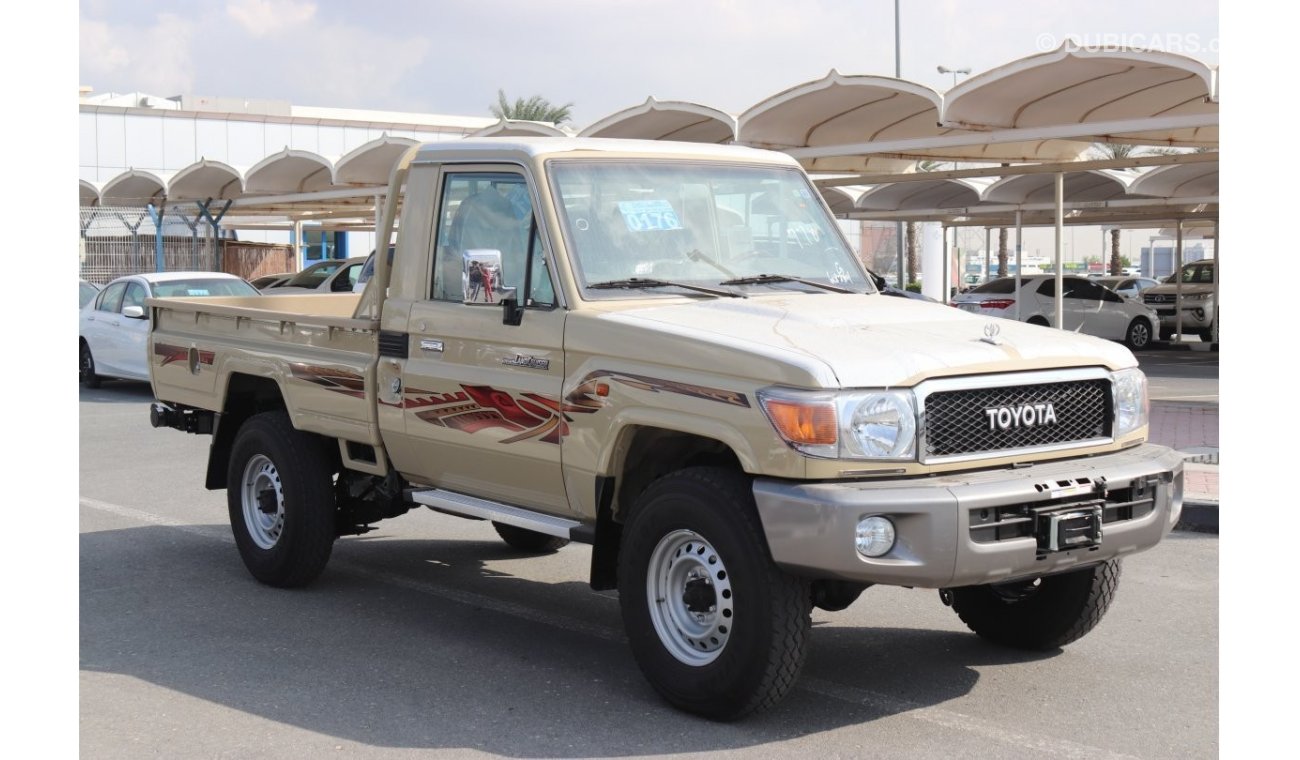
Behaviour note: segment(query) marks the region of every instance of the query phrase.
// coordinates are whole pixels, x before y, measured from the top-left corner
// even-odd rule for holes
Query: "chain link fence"
[[[218,271],[220,267],[218,256],[219,245],[212,226],[201,218],[191,218],[174,211],[163,212],[160,225],[156,224],[148,209],[137,207],[96,207],[80,207],[80,244],[79,257],[81,278],[102,285],[122,275],[161,271]],[[158,245],[159,237],[162,242],[160,268]]]

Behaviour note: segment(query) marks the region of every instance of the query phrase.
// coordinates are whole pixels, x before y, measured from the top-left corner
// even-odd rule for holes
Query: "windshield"
[[[349,263],[345,260],[333,260],[314,265],[303,271],[284,284],[284,287],[298,287],[315,288],[320,286],[327,278],[341,267]]]
[[[154,297],[236,296],[262,295],[251,284],[241,279],[216,278],[208,279],[195,279],[173,280],[153,283],[152,288]]]
[[[564,231],[577,273],[584,288],[604,283],[643,280],[669,281],[654,291],[676,296],[689,292],[671,283],[712,286],[765,274],[803,279],[860,292],[873,292],[873,286],[803,174],[796,169],[675,162],[632,163],[557,161],[551,163],[552,181],[558,192]],[[770,278],[726,285],[732,289],[825,292],[822,288],[793,280]],[[644,297],[652,291],[634,288],[587,290],[590,297]]]
[[[1213,282],[1213,263],[1206,263],[1185,267],[1182,271],[1182,282],[1187,283],[1203,283],[1208,284]]]

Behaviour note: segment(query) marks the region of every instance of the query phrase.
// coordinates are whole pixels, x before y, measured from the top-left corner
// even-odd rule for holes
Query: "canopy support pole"
[[[1016,320],[1020,321],[1020,300],[1019,296],[1022,283],[1022,256],[1021,252],[1022,244],[1022,217],[1021,212],[1018,208],[1015,213],[1016,241],[1015,240],[1016,289],[1015,310],[1014,315]]]
[[[1176,233],[1176,264],[1175,268],[1176,292],[1175,315],[1175,332],[1180,343],[1183,339],[1182,320],[1182,307],[1183,303],[1182,286],[1182,270],[1184,263],[1183,219],[1181,217],[1177,220]]]
[[[1054,212],[1055,230],[1054,270],[1055,284],[1054,312],[1055,324],[1058,329],[1064,329],[1063,310],[1063,266],[1062,257],[1063,235],[1063,186],[1064,172],[1059,172],[1054,175],[1055,208]]]
[[[1219,294],[1220,273],[1219,258],[1219,221],[1216,216],[1213,227],[1214,243],[1214,266],[1212,271],[1213,295],[1213,317],[1211,325],[1212,343],[1217,346],[1219,339],[1219,305],[1220,301]]]
[[[942,289],[941,302],[945,304],[949,303],[949,286],[948,288],[949,276],[948,270],[949,264],[949,255],[947,233],[947,226],[941,227],[942,255],[942,260],[940,276],[940,281]]]
[[[991,272],[992,255],[991,248],[991,228],[986,227],[985,262],[982,281],[986,282],[992,279]]]
[[[156,229],[155,240],[155,271],[162,272],[166,271],[163,241],[163,224],[162,215],[159,209],[153,203],[149,203],[146,207],[150,217],[154,224]]]

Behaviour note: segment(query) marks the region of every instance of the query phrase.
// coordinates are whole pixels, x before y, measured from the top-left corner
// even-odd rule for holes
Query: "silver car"
[[[1150,347],[1159,325],[1159,318],[1155,311],[1138,302],[1126,299],[1092,279],[1075,276],[1063,276],[1063,316],[1065,329],[1122,342],[1132,350],[1143,350]],[[1034,275],[1023,277],[1018,291],[1015,278],[1008,277],[992,280],[953,298],[952,305],[971,313],[1015,319],[1017,302],[1020,302],[1019,321],[1045,326],[1054,326],[1056,284],[1054,275]]]
[[[1152,278],[1136,276],[1103,276],[1093,280],[1128,298],[1140,301],[1142,291],[1160,284],[1159,280]]]

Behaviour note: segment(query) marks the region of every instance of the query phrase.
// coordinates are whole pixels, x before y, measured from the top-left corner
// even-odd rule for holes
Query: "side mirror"
[[[462,303],[468,305],[497,304],[506,296],[502,291],[503,275],[501,251],[494,249],[470,249],[463,252],[463,267],[462,278],[463,294]]]
[[[122,308],[122,316],[133,319],[146,319],[146,313],[144,307],[136,305],[132,305]]]

